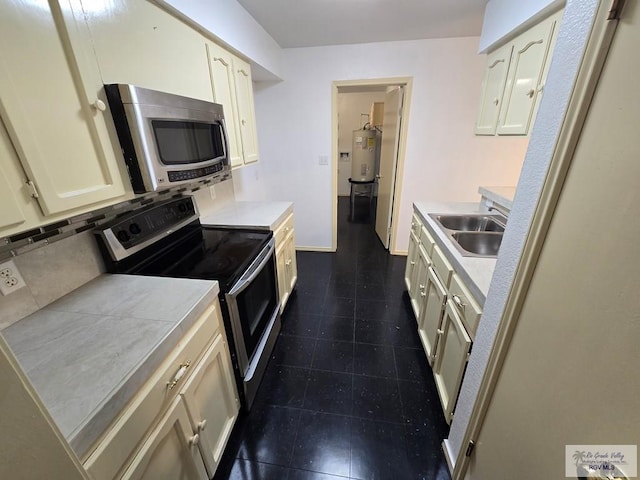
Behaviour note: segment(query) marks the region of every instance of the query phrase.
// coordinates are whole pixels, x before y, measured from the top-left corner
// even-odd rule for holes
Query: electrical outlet
[[[8,261],[0,264],[0,292],[6,296],[21,288],[26,286],[26,285],[13,260]]]

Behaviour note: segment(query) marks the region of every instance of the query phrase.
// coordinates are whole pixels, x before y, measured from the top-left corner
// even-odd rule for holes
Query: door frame
[[[443,444],[443,450],[453,480],[464,480],[471,460],[472,446],[476,444],[479,437],[510,347],[511,340],[515,331],[559,198],[576,149],[605,60],[619,20],[611,21],[607,18],[612,7],[608,2],[600,2],[594,17],[594,22],[576,78],[562,126],[553,153],[525,242],[497,329],[496,335],[463,438],[462,447],[456,460],[451,458],[446,438]]]
[[[332,143],[332,205],[332,236],[331,251],[335,252],[337,248],[337,217],[339,152],[338,151],[338,94],[340,88],[348,87],[352,88],[363,87],[380,87],[403,86],[404,88],[400,135],[393,188],[391,229],[389,247],[389,252],[394,255],[406,253],[397,251],[396,245],[397,235],[397,223],[400,209],[399,194],[402,187],[408,127],[408,121],[410,110],[412,91],[413,77],[389,77],[384,78],[332,81],[332,123],[331,127]]]

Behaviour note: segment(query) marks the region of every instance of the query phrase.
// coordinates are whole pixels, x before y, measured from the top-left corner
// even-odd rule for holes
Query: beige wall
[[[254,199],[252,183],[261,196],[266,189],[269,200],[288,200],[296,203],[296,241],[298,245],[311,248],[329,248],[332,242],[332,206],[335,201],[332,190],[332,165],[319,165],[317,157],[332,154],[331,87],[334,81],[413,77],[412,95],[405,119],[408,123],[406,150],[396,229],[397,250],[406,252],[413,201],[479,201],[478,186],[483,185],[516,185],[529,141],[527,137],[479,137],[473,134],[486,58],[477,54],[478,38],[466,37],[428,40],[284,49],[284,82],[259,86],[255,91],[256,111],[261,160],[254,170],[243,169],[239,173],[243,181],[242,198]],[[253,180],[254,173],[260,178],[259,182]]]

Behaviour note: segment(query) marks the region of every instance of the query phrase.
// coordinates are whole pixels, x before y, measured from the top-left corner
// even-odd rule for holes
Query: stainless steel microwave
[[[105,89],[120,143],[134,191],[138,193],[167,189],[180,184],[190,183],[209,178],[216,182],[230,177],[230,165],[228,155],[228,145],[222,105],[200,100],[152,90],[125,84],[109,84]]]

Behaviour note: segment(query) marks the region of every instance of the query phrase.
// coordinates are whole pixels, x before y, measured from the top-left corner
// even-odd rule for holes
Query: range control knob
[[[136,223],[131,223],[129,227],[129,232],[134,235],[137,235],[141,233],[141,227]]]
[[[123,243],[127,242],[130,240],[130,236],[128,232],[125,230],[119,230],[116,235],[119,241]]]

